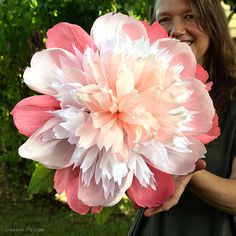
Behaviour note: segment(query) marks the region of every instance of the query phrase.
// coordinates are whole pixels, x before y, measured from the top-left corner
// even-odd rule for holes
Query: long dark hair
[[[208,71],[209,75],[209,81],[213,81],[214,85],[211,91],[211,96],[213,100],[216,110],[221,118],[224,114],[229,103],[233,98],[235,94],[236,90],[236,55],[235,46],[229,32],[227,20],[223,9],[220,0],[189,0],[191,6],[194,14],[199,24],[210,37],[210,43],[205,59],[204,64],[204,68]],[[153,15],[155,18],[156,12],[156,7],[154,7]],[[158,0],[154,1],[157,2]]]
[[[224,11],[220,2],[220,0],[189,0],[193,10],[193,12],[196,16],[200,24],[205,31],[210,37],[210,45],[208,50],[206,54],[204,66],[209,74],[209,80],[213,80],[214,84],[211,94],[213,100],[217,111],[221,115],[224,113],[231,99],[232,100],[236,90],[236,59],[235,46],[229,32],[228,23]]]

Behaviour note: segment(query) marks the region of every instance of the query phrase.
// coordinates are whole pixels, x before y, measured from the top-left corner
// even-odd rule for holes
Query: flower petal
[[[190,85],[189,86],[189,90],[193,91],[191,96],[188,100],[186,104],[184,106],[187,110],[192,111],[193,116],[191,120],[186,123],[186,126],[190,128],[185,134],[188,135],[199,135],[205,133],[206,133],[211,129],[212,125],[212,118],[213,120],[215,114],[215,110],[213,104],[213,103],[208,93],[205,88],[204,84],[201,81],[193,79]]]
[[[149,186],[146,188],[142,186],[139,182],[135,176],[133,180],[131,187],[128,189],[127,193],[130,198],[138,205],[141,207],[156,207],[163,204],[164,203],[169,199],[174,192],[175,188],[174,180],[173,176],[160,171],[150,166],[151,171],[155,174],[154,175],[156,182],[156,190],[153,189]]]
[[[212,121],[213,122],[212,127],[209,131],[208,133],[202,134],[196,137],[198,140],[205,144],[206,144],[212,141],[217,138],[220,134],[220,129],[218,125],[218,117],[216,113]]]
[[[159,21],[156,21],[151,25],[150,26],[148,22],[142,22],[145,27],[147,31],[149,40],[150,40],[150,44],[152,44],[158,40],[162,38],[168,38],[168,34],[164,28],[157,22]]]
[[[94,177],[92,178],[89,186],[85,186],[81,179],[82,176],[80,174],[79,187],[78,194],[78,198],[85,204],[96,207],[97,206],[112,206],[118,203],[124,196],[126,191],[130,186],[132,182],[133,176],[134,175],[130,172],[127,176],[123,178],[121,184],[119,185],[111,180],[106,179],[108,180],[103,179],[104,182],[105,180],[104,186],[108,188],[114,188],[114,194],[110,194],[106,197],[104,191],[102,182],[101,181],[97,185]]]
[[[32,135],[36,130],[43,126],[45,122],[49,119],[53,117],[53,115],[49,113],[49,111],[58,110],[60,107],[59,102],[54,98],[50,96],[44,95],[37,95],[39,96],[34,96],[26,98],[19,102],[14,108],[11,112],[11,115],[13,115],[14,123],[15,125],[18,129],[21,134],[28,136]]]
[[[75,149],[75,146],[70,144],[66,139],[58,140],[53,138],[52,128],[58,124],[58,118],[52,118],[47,121],[43,127],[35,132],[19,149],[19,155],[24,158],[31,159],[39,162],[49,168],[64,168],[71,165],[71,157]]]
[[[197,63],[194,54],[193,54],[190,46],[186,44],[186,43],[171,39],[160,39],[158,42],[158,47],[161,49],[165,49],[171,56],[171,58],[169,66],[170,70],[173,66],[177,66],[180,65],[181,67],[180,75],[185,78],[190,78],[194,77],[195,72]],[[169,76],[171,76],[172,71],[168,70],[170,74]],[[176,74],[176,72],[173,73]]]
[[[60,169],[56,171],[54,178],[54,187],[59,194],[63,192],[64,191],[66,191],[67,201],[67,202],[71,209],[83,215],[87,214],[91,207],[87,205],[86,205],[81,201],[78,198],[78,183],[80,170],[77,168],[73,169],[71,165],[70,167],[64,169]],[[101,205],[96,207],[91,208],[92,213],[99,213],[102,209]]]
[[[119,13],[114,14],[112,13],[108,13],[96,19],[91,29],[91,34],[90,34],[98,48],[101,49],[103,45],[103,43],[110,39],[116,35],[119,35],[124,37],[127,36],[132,40],[135,40],[143,37],[147,40],[147,33],[145,28],[141,22],[133,18],[123,14]]]
[[[64,50],[60,49],[46,49],[39,52],[35,53],[31,60],[31,66],[26,69],[24,73],[24,82],[32,89],[38,92],[45,94],[51,95],[55,95],[56,93],[55,89],[52,88],[53,83],[74,82],[74,80],[71,81],[67,76],[64,82],[65,78],[63,75],[63,70],[71,69],[75,67],[81,68],[80,62],[77,57],[70,53]]]
[[[46,44],[47,48],[61,48],[66,50],[74,54],[76,54],[75,48],[77,48],[80,52],[84,53],[84,51],[86,47],[90,47],[96,49],[96,47],[93,41],[87,33],[87,32],[83,30],[80,26],[64,22],[63,23],[59,23],[52,28],[48,30]]]
[[[195,164],[198,159],[203,158],[206,151],[205,147],[201,142],[196,139],[183,137],[176,137],[173,141],[174,145],[170,146],[164,145],[160,142],[156,141],[151,141],[141,144],[136,147],[135,151],[143,155],[147,163],[162,171],[166,173],[178,175],[184,175],[189,173],[195,169]]]

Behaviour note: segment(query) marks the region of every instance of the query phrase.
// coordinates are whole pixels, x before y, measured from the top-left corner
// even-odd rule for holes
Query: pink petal
[[[201,65],[197,64],[195,75],[195,78],[199,80],[203,83],[207,83],[206,82],[209,77],[208,72],[205,70],[204,69]]]
[[[37,95],[39,96],[34,96],[24,99],[17,104],[11,112],[11,115],[13,115],[14,123],[15,125],[18,129],[21,134],[28,136],[32,135],[36,130],[43,126],[45,122],[49,119],[53,117],[53,115],[47,112],[49,111],[58,110],[60,107],[59,101],[58,101],[54,98],[50,96],[44,95]]]
[[[150,40],[150,44],[152,44],[158,40],[159,39],[164,38],[168,38],[168,35],[165,29],[156,21],[151,25],[150,26],[148,22],[142,22],[145,27],[147,31],[149,40]]]
[[[220,134],[220,129],[218,125],[219,125],[218,122],[218,116],[216,113],[212,121],[213,122],[211,130],[209,130],[209,132],[196,137],[198,140],[205,144],[206,144],[212,141],[217,138]]]
[[[78,179],[76,178],[67,186],[66,190],[67,202],[69,206],[72,210],[81,214],[82,215],[83,215],[87,214],[90,209],[90,206],[85,205],[82,201],[79,200],[77,195],[78,193]]]
[[[104,146],[107,152],[111,147],[111,152],[114,153],[118,153],[122,150],[124,142],[124,134],[121,122],[118,119],[118,121],[115,119],[111,121],[110,124],[108,122],[107,126],[104,126],[100,128],[100,132],[98,138],[97,145],[100,147]]]
[[[156,182],[156,190],[153,190],[150,186],[146,188],[142,186],[139,182],[135,176],[133,180],[131,187],[128,189],[127,193],[130,198],[138,205],[141,207],[156,207],[166,202],[171,196],[174,192],[175,188],[175,185],[173,176],[160,171],[150,166],[149,166],[154,175]]]
[[[196,59],[192,51],[190,46],[183,42],[178,41],[173,39],[160,39],[158,43],[160,49],[165,49],[169,52],[172,57],[170,63],[169,68],[173,67],[171,66],[182,65],[183,70],[180,74],[180,75],[185,78],[189,78],[194,77],[196,65],[197,65]],[[168,70],[170,74],[171,71],[173,73],[172,71]],[[175,76],[177,72],[174,72]],[[172,75],[171,73],[170,76]]]
[[[98,129],[94,129],[91,118],[89,116],[88,119],[76,129],[75,134],[75,136],[80,137],[79,142],[79,146],[84,148],[86,149],[96,144],[97,141],[96,140],[99,130]]]
[[[190,135],[199,135],[203,133],[206,133],[211,129],[212,125],[212,120],[215,114],[215,111],[212,100],[207,92],[205,87],[200,81],[196,80],[192,80],[190,86],[189,84],[189,89],[193,91],[192,95],[191,96],[184,107],[188,110],[197,112],[194,114],[192,120],[186,123],[186,126],[191,128],[191,130],[186,132],[185,134]]]
[[[91,208],[91,212],[94,213],[98,213],[102,210],[101,206],[92,207],[92,208],[90,206],[86,205],[80,200],[78,198],[78,182],[80,170],[77,168],[73,169],[71,165],[70,167],[64,169],[60,169],[56,171],[54,178],[54,187],[59,194],[63,192],[64,191],[66,191],[67,201],[68,204],[70,208],[74,211],[79,213],[83,215],[87,214],[90,209]]]
[[[61,48],[66,50],[74,54],[76,54],[75,49],[73,48],[77,48],[80,52],[84,53],[84,51],[86,47],[90,47],[96,49],[96,47],[93,41],[87,33],[87,32],[83,30],[80,26],[77,25],[64,22],[65,23],[59,23],[52,28],[48,30],[46,44],[47,48]]]
[[[61,194],[74,179],[78,177],[79,173],[79,169],[77,168],[73,170],[72,166],[69,167],[61,169],[59,169],[55,172],[54,179],[54,187],[57,192],[57,193]]]
[[[90,207],[85,205],[79,200],[77,196],[78,190],[78,184],[79,168],[76,168],[74,171],[72,167],[67,167],[69,168],[61,169],[57,170],[54,177],[54,187],[59,194],[63,192],[64,191],[66,191],[67,201],[67,202],[71,209],[83,215],[87,214],[90,209]]]
[[[213,82],[210,82],[206,83],[209,77],[208,72],[205,70],[204,69],[201,65],[198,64],[196,68],[195,77],[195,78],[199,80],[206,85],[207,92],[208,91],[210,91],[213,84]]]

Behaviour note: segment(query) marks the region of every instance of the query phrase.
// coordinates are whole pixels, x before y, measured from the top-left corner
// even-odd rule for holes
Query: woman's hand
[[[185,176],[180,176],[175,179],[175,186],[176,188],[174,193],[171,198],[162,205],[158,207],[154,208],[149,208],[144,211],[144,215],[147,217],[149,217],[153,215],[163,211],[167,211],[178,203],[181,196],[185,189],[187,185],[191,179],[193,175],[193,173],[191,173]],[[201,170],[205,168],[206,164],[204,160],[199,160],[196,162],[196,166],[195,171]]]
[[[167,211],[178,203],[179,200],[187,185],[192,177],[193,174],[192,173],[185,176],[180,176],[176,178],[175,182],[175,186],[176,188],[174,193],[171,198],[162,205],[158,207],[154,208],[149,208],[144,211],[144,215],[147,217],[149,217],[153,215],[163,211]]]

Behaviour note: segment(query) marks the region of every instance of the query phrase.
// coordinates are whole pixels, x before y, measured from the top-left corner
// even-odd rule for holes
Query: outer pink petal
[[[201,65],[198,64],[196,68],[195,76],[196,78],[204,83],[206,83],[206,82],[209,77],[208,72],[205,70],[204,69]]]
[[[130,198],[138,205],[141,207],[156,207],[166,202],[171,196],[174,192],[175,188],[175,185],[173,176],[160,171],[150,166],[149,166],[152,172],[154,173],[156,182],[156,190],[154,190],[150,187],[144,188],[139,182],[135,176],[133,180],[131,187],[128,189],[127,193]]]
[[[66,190],[67,202],[70,207],[73,211],[77,212],[83,215],[87,214],[90,209],[90,206],[85,205],[82,201],[79,200],[77,194],[78,196],[78,178],[76,178],[67,186]]]
[[[75,50],[74,48],[80,49],[78,50],[83,53],[86,48],[86,47],[90,47],[96,49],[96,47],[93,41],[87,33],[87,32],[83,30],[80,26],[63,22],[56,25],[52,28],[48,30],[46,44],[47,48],[61,48],[66,50],[74,54],[76,54]]]
[[[145,27],[147,31],[149,40],[150,40],[150,44],[152,44],[158,40],[159,39],[164,38],[168,38],[168,35],[165,29],[156,21],[150,26],[148,22],[142,22]]]
[[[198,64],[196,68],[195,77],[197,79],[204,83],[206,86],[207,91],[210,91],[213,84],[213,82],[210,82],[206,83],[209,77],[208,72],[205,70],[204,69],[201,65]]]
[[[42,127],[47,120],[53,117],[54,116],[47,112],[50,111],[56,110],[60,108],[60,105],[58,101],[54,98],[50,96],[44,95],[37,95],[39,96],[34,96],[24,99],[17,104],[11,112],[12,116],[13,114],[14,123],[18,129],[21,134],[28,136],[32,135],[38,128]]]
[[[220,129],[218,125],[219,125],[218,122],[218,116],[216,113],[212,121],[213,122],[211,130],[208,133],[195,137],[203,143],[206,144],[212,141],[217,138],[220,134]]]
[[[83,215],[87,214],[91,207],[86,205],[81,201],[78,198],[78,187],[79,171],[80,173],[79,168],[77,168],[73,169],[71,165],[70,167],[64,169],[60,169],[56,171],[54,178],[54,187],[59,194],[63,192],[64,190],[66,191],[67,201],[71,209]],[[102,209],[101,205],[96,207],[91,208],[92,213],[99,213]]]
[[[77,168],[73,170],[72,166],[66,168],[60,169],[57,170],[54,176],[54,188],[56,189],[57,193],[61,194],[74,179],[78,177],[79,173],[79,169]]]

